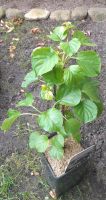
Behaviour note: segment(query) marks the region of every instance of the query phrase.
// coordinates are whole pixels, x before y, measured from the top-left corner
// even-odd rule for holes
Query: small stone
[[[50,196],[54,199],[56,199],[56,195],[55,190],[51,190],[49,193]]]
[[[89,9],[88,12],[89,15],[94,22],[106,21],[106,8],[93,7]]]
[[[20,92],[21,93],[25,93],[25,90],[21,89]]]
[[[73,20],[82,20],[86,18],[88,13],[87,7],[83,6],[79,6],[81,7],[75,7],[77,8],[73,9],[72,14],[71,16]]]
[[[34,174],[35,173],[31,172],[31,176],[34,176]]]
[[[52,12],[50,16],[51,21],[52,20],[61,21],[66,21],[71,19],[71,11],[69,10],[57,10],[53,12]]]
[[[6,10],[6,17],[9,19],[16,18],[20,17],[18,18],[23,18],[23,14],[21,10],[13,8],[10,8]]]
[[[24,16],[26,20],[36,20],[47,19],[49,17],[50,13],[51,12],[45,9],[33,8],[35,9],[30,10],[29,12],[24,15],[26,16]]]
[[[44,200],[49,200],[49,197],[47,195]]]
[[[1,20],[4,16],[5,18],[5,9],[2,7],[0,7],[0,18]]]

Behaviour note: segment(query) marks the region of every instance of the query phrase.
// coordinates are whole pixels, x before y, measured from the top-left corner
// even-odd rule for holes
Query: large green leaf
[[[10,109],[8,112],[8,116],[10,116],[4,120],[1,127],[1,130],[6,131],[8,131],[11,127],[13,124],[21,114],[19,111]]]
[[[65,84],[70,85],[68,84],[75,85],[80,85],[81,81],[82,79],[83,81],[84,76],[85,75],[81,74],[81,70],[79,66],[77,65],[72,65],[70,66],[64,70],[64,80]]]
[[[60,158],[61,160],[64,154],[63,148],[62,147],[52,146],[49,152],[50,156],[54,159],[60,160]]]
[[[88,46],[95,46],[95,44],[93,44],[87,36],[82,32],[78,30],[74,32],[73,37],[73,38],[77,38],[81,43],[81,45]]]
[[[64,70],[63,69],[61,66],[61,64],[57,64],[59,65],[55,65],[57,66],[53,68],[53,70],[43,75],[44,79],[47,83],[54,84],[60,84],[64,82],[63,77]]]
[[[42,153],[45,152],[49,145],[49,140],[47,136],[45,135],[41,135],[37,132],[32,132],[29,138],[29,144],[30,148],[33,148],[31,149],[35,148],[38,152]]]
[[[27,73],[27,75],[25,77],[23,82],[22,83],[21,87],[24,88],[28,87],[31,83],[36,82],[37,82],[38,78],[36,76],[35,71],[32,70],[31,72]]]
[[[64,137],[60,134],[58,134],[51,139],[51,143],[53,146],[60,147],[64,147]]]
[[[82,90],[82,92],[86,94],[86,96],[87,94],[89,98],[95,102],[100,102],[100,99],[98,91],[98,82],[94,80],[87,80],[84,84]]]
[[[39,126],[46,131],[51,132],[55,131],[59,131],[62,127],[63,121],[63,117],[61,112],[55,108],[51,108],[44,112],[39,115],[38,120]]]
[[[59,41],[64,40],[67,36],[67,28],[64,26],[58,26],[60,27],[57,27],[53,30],[54,31],[50,33],[49,38],[53,40],[54,41]]]
[[[75,55],[79,49],[81,45],[80,41],[76,38],[73,38],[71,41],[67,42],[61,42],[60,45],[61,49],[69,56],[71,57],[74,53]]]
[[[28,93],[24,96],[26,96],[26,98],[22,100],[17,103],[17,107],[31,106],[32,106],[32,105],[34,101],[33,95],[30,93]]]
[[[63,84],[63,85],[60,86],[57,92],[56,99],[56,100],[60,101],[60,104],[65,105],[74,106],[78,104],[79,104],[79,103],[81,99],[81,93],[80,89],[68,87],[67,86]]]
[[[99,55],[94,51],[82,51],[78,53],[77,62],[78,64],[81,68],[85,76],[90,77],[94,77],[98,75],[100,73],[101,69],[101,63]]]
[[[52,70],[54,67],[58,62],[58,56],[54,50],[50,47],[40,47],[42,48],[37,48],[33,50],[32,55],[32,67],[35,72],[37,76],[40,76]]]
[[[93,121],[95,119],[96,119],[98,111],[96,104],[91,101],[91,100],[86,99],[81,102],[80,103],[80,104],[75,107],[74,110],[75,113],[78,118],[85,123]]]
[[[71,119],[66,120],[64,124],[65,130],[69,137],[71,134],[72,136],[75,140],[79,142],[80,140],[80,128],[81,124],[78,120],[74,118],[69,118]]]
[[[69,85],[71,83],[72,79],[72,73],[69,68],[65,68],[67,69],[64,69],[64,80],[65,84]]]

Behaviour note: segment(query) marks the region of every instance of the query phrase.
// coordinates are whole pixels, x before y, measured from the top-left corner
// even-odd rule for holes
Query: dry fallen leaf
[[[56,199],[56,195],[55,190],[51,190],[49,193],[52,198],[55,199]]]
[[[36,34],[41,33],[40,29],[36,27],[37,28],[32,28],[31,31],[31,33]]]
[[[9,47],[9,52],[12,53],[16,50],[16,46],[13,45]]]
[[[23,23],[24,19],[19,17],[18,18],[16,17],[12,19],[12,24],[13,22],[14,26],[19,26]]]
[[[13,31],[14,29],[14,27],[8,27],[8,29],[7,33],[9,33]]]
[[[14,58],[15,54],[11,53],[10,54],[10,58]]]
[[[10,45],[9,49],[10,57],[13,58],[14,58],[15,54],[16,46],[12,45]]]

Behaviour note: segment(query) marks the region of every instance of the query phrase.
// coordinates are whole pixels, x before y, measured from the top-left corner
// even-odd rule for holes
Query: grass
[[[19,153],[14,153],[4,161],[0,168],[0,200],[39,200],[39,197],[36,196],[36,192],[30,190],[31,188],[34,189],[35,185],[31,185],[33,184],[36,182],[37,182],[43,185],[43,187],[47,187],[45,182],[42,179],[40,173],[41,173],[41,169],[39,163],[39,158],[34,154],[28,150],[24,153],[18,154]],[[37,177],[36,175],[32,177],[31,175],[32,171],[35,174],[37,174]],[[30,180],[33,179],[33,181]]]

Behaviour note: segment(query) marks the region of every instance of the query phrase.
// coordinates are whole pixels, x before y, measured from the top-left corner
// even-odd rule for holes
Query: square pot
[[[95,147],[94,145],[93,145],[85,149],[72,157],[69,164],[66,169],[66,170],[62,175],[57,177],[54,172],[45,155],[42,156],[41,161],[42,159],[42,164],[44,175],[49,184],[54,192],[55,192],[56,196],[57,197],[61,195],[80,182],[84,175],[87,171],[88,167],[88,162],[90,158],[90,156],[93,151]]]

